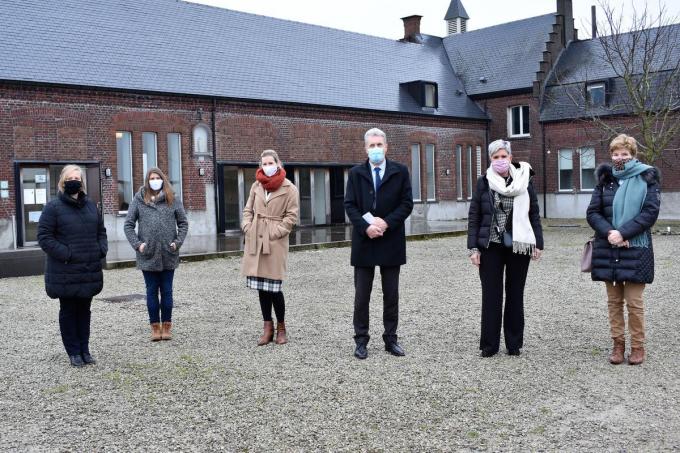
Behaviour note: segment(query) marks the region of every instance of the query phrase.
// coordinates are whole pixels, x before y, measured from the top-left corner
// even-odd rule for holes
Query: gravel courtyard
[[[363,362],[353,358],[352,317],[353,284],[348,248],[291,253],[290,276],[285,285],[290,344],[255,347],[262,325],[256,293],[245,288],[237,258],[182,264],[175,278],[174,341],[150,343],[144,299],[108,302],[103,298],[145,293],[141,273],[133,269],[106,271],[104,291],[93,302],[91,350],[100,363],[81,369],[70,368],[58,332],[58,302],[46,297],[41,276],[0,280],[0,339],[3,351],[0,372],[0,449],[8,451],[303,451],[576,450],[619,451],[680,450],[680,337],[677,288],[680,240],[679,236],[655,236],[656,282],[645,291],[648,357],[643,367],[610,366],[605,288],[577,270],[580,251],[591,230],[584,228],[546,228],[546,253],[540,262],[532,264],[527,285],[525,346],[519,358],[500,354],[487,360],[479,357],[480,284],[477,273],[465,257],[465,237],[408,242],[409,264],[402,269],[399,335],[408,356],[395,358],[383,351],[380,288],[374,287],[369,358]]]

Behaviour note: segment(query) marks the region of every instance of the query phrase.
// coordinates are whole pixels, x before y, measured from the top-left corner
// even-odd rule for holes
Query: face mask
[[[510,162],[508,160],[504,159],[498,159],[492,161],[492,166],[496,173],[500,174],[504,174],[508,171],[510,166]]]
[[[625,164],[631,161],[633,159],[631,158],[620,158],[622,159],[613,160],[613,168],[618,171],[623,171],[625,168]]]
[[[377,164],[375,165],[382,163],[385,157],[384,150],[381,148],[370,148],[368,151],[368,155],[369,161],[373,164]]]
[[[68,180],[70,181],[65,181],[64,186],[64,190],[66,194],[73,195],[79,193],[82,187],[82,182],[78,180]]]
[[[155,191],[159,191],[162,188],[163,184],[163,180],[161,179],[153,179],[155,180],[150,180],[149,183],[150,188]]]
[[[263,171],[267,177],[271,177],[276,174],[278,170],[278,166],[274,165],[267,165],[269,166],[263,167]]]

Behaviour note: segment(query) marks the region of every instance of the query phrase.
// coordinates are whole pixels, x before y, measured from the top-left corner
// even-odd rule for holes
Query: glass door
[[[49,198],[49,190],[50,184],[49,171],[49,167],[25,167],[21,169],[21,207],[23,220],[22,224],[23,238],[24,245],[35,245],[37,241],[38,223],[43,209]]]

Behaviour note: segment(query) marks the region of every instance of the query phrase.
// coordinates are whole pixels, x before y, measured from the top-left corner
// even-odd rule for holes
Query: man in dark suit
[[[351,259],[351,264],[354,268],[355,299],[353,320],[356,346],[354,354],[358,359],[364,359],[368,356],[367,347],[369,339],[369,304],[375,270],[375,266],[380,266],[383,295],[383,317],[385,350],[396,356],[404,356],[405,352],[397,341],[399,285],[400,266],[406,263],[405,221],[413,209],[412,191],[408,167],[384,157],[388,147],[385,133],[375,128],[367,131],[364,137],[368,161],[351,169],[349,173],[344,204],[346,212],[353,225]]]

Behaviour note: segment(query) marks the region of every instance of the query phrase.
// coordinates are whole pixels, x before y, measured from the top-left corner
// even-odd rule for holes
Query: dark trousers
[[[173,286],[174,270],[165,270],[160,272],[152,271],[143,271],[146,286],[147,306],[150,323],[169,322],[172,320],[173,299]],[[160,302],[159,299],[159,290],[160,292]]]
[[[273,321],[272,316],[272,305],[278,322],[285,322],[285,300],[282,292],[270,292],[262,290],[259,290],[259,299],[264,322],[265,321]]]
[[[90,321],[91,317],[91,310],[90,312],[92,298],[60,298],[59,324],[62,340],[66,351],[69,356],[85,354],[89,354]]]
[[[481,259],[479,271],[482,288],[482,304],[480,349],[489,352],[497,352],[499,348],[501,323],[503,327],[506,349],[520,349],[523,345],[524,315],[523,305],[524,289],[531,256],[512,253],[512,249],[496,243],[490,243],[489,249],[481,249]],[[503,292],[505,288],[505,310],[503,313]]]
[[[362,343],[367,344],[370,338],[369,331],[369,305],[375,271],[375,267],[357,267],[354,270],[355,295],[353,323],[355,332],[354,338],[357,344]],[[397,341],[398,313],[399,287],[399,280],[400,266],[380,266],[383,297],[383,318],[384,330],[383,339],[386,344]]]

